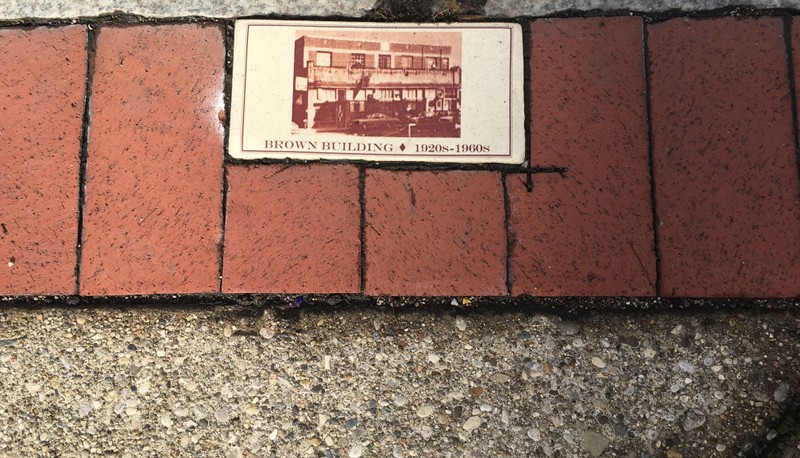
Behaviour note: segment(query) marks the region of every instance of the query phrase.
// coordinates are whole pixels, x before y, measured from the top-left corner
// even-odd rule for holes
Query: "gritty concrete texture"
[[[208,0],[193,2],[164,2],[160,0],[96,0],[77,2],[69,0],[8,0],[0,3],[0,18],[7,19],[32,18],[73,18],[83,16],[94,16],[119,12],[157,17],[197,16],[218,17],[232,17],[252,15],[330,16],[363,17],[376,7],[376,0],[348,0],[306,1],[264,0],[255,1],[239,0],[224,1]],[[798,0],[565,0],[548,1],[540,0],[488,0],[485,6],[485,14],[491,17],[534,16],[566,11],[611,10],[629,10],[645,12],[655,12],[671,10],[696,11],[743,5],[764,8],[797,8]],[[431,18],[439,11],[453,10],[453,2],[446,0],[432,1],[417,1],[413,9],[418,16],[424,12],[425,5],[429,5]],[[476,3],[464,1],[460,4]]]
[[[324,1],[244,0],[207,0],[195,2],[164,2],[160,0],[94,0],[83,2],[75,2],[70,0],[48,1],[9,0],[0,6],[0,17],[9,18],[31,17],[36,18],[49,18],[89,16],[119,12],[158,17],[199,16],[222,17],[231,17],[264,14],[273,14],[313,16],[343,15],[356,17],[364,15],[374,5],[374,0],[330,0]]]
[[[310,310],[242,307],[149,309],[0,309],[0,456],[68,456],[383,457],[443,456],[630,457],[729,457],[749,452],[751,456],[799,456],[798,426],[800,374],[797,332],[800,316],[784,311],[641,312],[636,314],[592,313],[573,318],[515,312],[477,314],[451,309],[355,309],[327,306]]]
[[[16,295],[31,294],[74,294],[76,289],[75,273],[78,220],[80,149],[85,88],[87,35],[82,26],[60,28],[0,29],[0,294]]]
[[[499,173],[479,171],[415,172],[400,172],[381,170],[368,170],[366,174],[365,195],[366,204],[365,250],[366,254],[365,279],[367,294],[400,296],[493,295],[506,295],[506,236],[502,181]]]
[[[509,175],[506,180],[510,207],[511,269],[512,294],[552,295],[637,296],[654,296],[656,279],[651,207],[641,18],[608,18],[539,20],[531,24],[531,116],[532,160],[534,164],[567,166],[569,172],[563,177],[557,174],[536,174],[534,192],[527,192],[524,175]]]
[[[739,19],[722,18],[709,20],[673,20],[649,26],[653,155],[659,246],[661,258],[661,295],[700,297],[728,296],[747,297],[794,297],[800,294],[800,202],[798,198],[798,173],[792,129],[792,117],[782,20],[778,18]]]
[[[568,11],[611,10],[627,10],[641,12],[660,12],[672,10],[685,11],[698,11],[716,9],[734,6],[746,6],[760,8],[797,8],[800,4],[797,0],[633,0],[557,0],[553,1],[539,0],[488,0],[485,8],[487,16],[497,16],[504,17],[532,15],[536,16]]]
[[[83,252],[81,270],[81,293],[87,295],[110,295],[213,292],[219,291],[219,253],[222,229],[222,208],[223,114],[224,43],[221,28],[190,25],[130,27],[101,27],[98,31],[92,95],[92,123],[89,136]]]
[[[261,166],[229,166],[223,283],[223,292],[360,293],[360,229],[359,172],[357,167],[350,165],[299,165],[289,167],[283,164]]]

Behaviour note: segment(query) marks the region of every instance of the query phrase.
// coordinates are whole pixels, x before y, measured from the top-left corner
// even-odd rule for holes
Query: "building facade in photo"
[[[452,46],[438,44],[421,44],[381,41],[361,41],[346,39],[302,36],[295,41],[293,106],[292,121],[300,128],[312,128],[319,131],[347,130],[357,120],[372,116],[404,123],[415,121],[436,119],[456,125],[460,120],[461,68],[451,63],[460,61],[460,56],[454,59]]]

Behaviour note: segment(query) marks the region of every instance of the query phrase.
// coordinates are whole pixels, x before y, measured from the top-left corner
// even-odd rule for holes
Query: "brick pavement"
[[[796,87],[800,26],[793,17],[674,19],[648,24],[640,17],[537,19],[530,26],[531,165],[568,167],[566,174],[533,174],[533,191],[528,193],[526,173],[520,167],[423,168],[356,163],[238,164],[224,157],[224,118],[225,34],[218,24],[105,25],[3,29],[0,53],[0,133],[3,162],[0,189],[0,295],[78,294],[96,296],[202,293],[345,293],[400,296],[520,296],[800,297],[800,178],[797,151]]]

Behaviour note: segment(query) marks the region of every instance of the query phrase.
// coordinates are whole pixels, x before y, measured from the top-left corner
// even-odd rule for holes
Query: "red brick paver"
[[[708,20],[673,20],[649,28],[654,170],[662,279],[662,296],[720,297],[800,296],[800,216],[797,168],[792,135],[792,121],[782,21],[776,18],[722,19]]]
[[[59,28],[13,29],[0,30],[0,159],[0,280],[0,295],[47,294],[75,294],[75,282],[81,131],[86,72],[86,31],[82,26]]]
[[[223,106],[224,49],[222,32],[219,28],[194,25],[111,27],[99,29],[92,99],[92,126],[90,131],[86,194],[85,225],[81,277],[81,293],[89,295],[218,292],[218,247],[221,236],[221,173],[223,130],[218,115]]]
[[[534,164],[567,166],[569,171],[565,178],[558,175],[535,175],[535,190],[528,194],[523,175],[509,175],[507,179],[510,207],[512,293],[538,295],[650,296],[655,294],[656,275],[652,228],[641,20],[637,18],[598,18],[592,19],[540,20],[532,24],[531,88],[532,94],[532,156]]]
[[[506,241],[502,184],[499,173],[479,171],[404,172],[369,170],[366,177],[366,227],[365,231],[366,253],[366,294],[403,296],[418,295],[506,295]]]
[[[360,228],[359,173],[355,166],[337,165],[288,166],[278,164],[265,166],[230,166],[228,170],[228,193],[225,244],[223,292],[315,293],[357,293],[360,289]]]

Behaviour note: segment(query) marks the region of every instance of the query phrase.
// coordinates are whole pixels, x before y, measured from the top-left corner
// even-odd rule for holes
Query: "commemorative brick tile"
[[[800,296],[800,203],[798,199],[798,180],[782,19],[764,18],[724,18],[705,20],[676,19],[649,27],[649,43],[651,68],[653,147],[662,277],[662,294],[666,296],[750,297]]]
[[[221,188],[223,148],[223,127],[219,119],[223,104],[224,53],[223,34],[220,27],[193,25],[102,27],[98,29],[87,172],[85,222],[80,291],[87,295],[110,295],[217,292],[219,283],[219,246],[221,238]]]
[[[535,165],[560,165],[569,169],[565,176],[539,174],[534,176],[535,190],[528,194],[523,175],[508,175],[507,182],[510,204],[511,269],[512,293],[546,296],[570,295],[611,296],[651,296],[655,294],[656,273],[652,226],[641,18],[593,18],[538,20],[532,23],[531,74],[532,160]]]
[[[223,292],[316,293],[358,293],[360,289],[360,227],[359,172],[354,165],[300,165],[288,167],[282,164],[275,165],[233,166],[228,167],[228,191],[223,282]]]
[[[79,193],[80,145],[87,58],[87,38],[84,26],[0,30],[0,154],[2,165],[0,169],[0,295],[49,294],[75,294],[75,275]]]
[[[504,225],[504,208],[502,182],[499,173],[484,171],[421,171],[417,172],[369,170],[366,177],[366,226],[365,230],[366,258],[366,294],[399,296],[506,295],[506,235]]]

